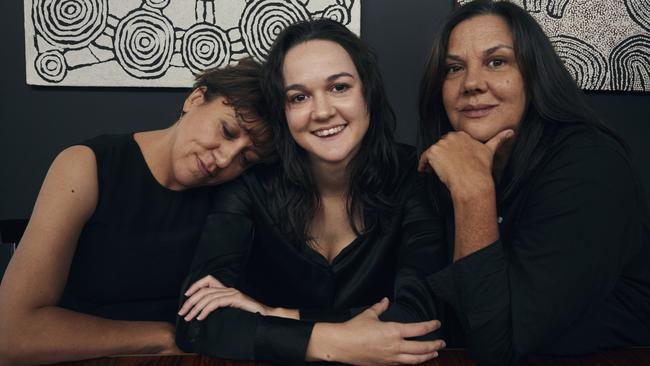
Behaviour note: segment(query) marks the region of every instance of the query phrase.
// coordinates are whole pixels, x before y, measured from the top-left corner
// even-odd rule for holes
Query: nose
[[[462,85],[463,91],[462,89],[463,94],[468,94],[468,95],[485,92],[486,88],[486,81],[482,71],[479,67],[467,66],[465,71],[464,78]]]
[[[335,108],[331,103],[326,96],[313,96],[313,108],[311,114],[312,119],[316,121],[326,121],[330,119],[335,113]]]
[[[233,161],[250,142],[248,136],[244,136],[232,141],[227,141],[223,143],[213,152],[215,159],[215,163],[219,169],[224,169],[231,165]]]

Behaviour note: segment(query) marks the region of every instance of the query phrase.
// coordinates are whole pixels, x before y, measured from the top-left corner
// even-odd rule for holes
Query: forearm
[[[445,346],[444,341],[440,340],[430,341],[414,341],[410,339],[430,333],[439,327],[440,323],[436,321],[407,324],[379,321],[378,316],[387,309],[388,300],[384,299],[349,321],[342,323],[317,323],[314,327],[306,348],[305,361],[324,361],[360,365],[369,365],[420,364],[437,356],[437,351]]]
[[[299,309],[280,308],[282,307],[272,308],[267,307],[267,310],[261,315],[268,316],[272,316],[290,319],[301,320],[301,315]]]
[[[85,359],[119,354],[158,353],[175,349],[173,325],[162,322],[144,322],[108,320],[51,306],[47,306],[28,312],[22,312],[8,316],[4,316],[0,328],[0,352],[8,363],[25,364],[38,364]]]
[[[272,316],[266,316],[235,308],[227,307],[218,309],[201,321],[195,320],[188,322],[179,317],[176,331],[177,343],[185,352],[194,352],[215,357],[239,360],[253,360],[286,363],[291,362],[302,362],[305,358],[305,353],[314,323],[291,319]]]
[[[310,362],[317,361],[339,362],[343,362],[340,354],[342,351],[337,343],[337,325],[332,323],[315,323],[307,348],[305,360]]]
[[[483,248],[496,241],[499,237],[499,233],[497,220],[496,197],[494,185],[492,179],[485,179],[482,183],[477,185],[471,189],[463,189],[459,188],[451,190],[452,200],[454,209],[455,231],[454,261],[462,258]]]

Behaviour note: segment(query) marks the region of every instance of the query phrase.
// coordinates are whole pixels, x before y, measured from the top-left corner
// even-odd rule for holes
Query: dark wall
[[[0,113],[0,219],[27,217],[30,213],[42,180],[52,160],[60,150],[69,145],[101,133],[116,133],[161,128],[173,122],[178,115],[186,91],[177,89],[34,87],[25,84],[23,13],[23,1],[0,1],[0,41],[3,45]],[[423,1],[419,0],[364,0],[362,8],[362,36],[377,52],[390,99],[398,116],[398,140],[411,143],[415,142],[417,88],[433,32],[440,21],[451,9],[452,0]],[[649,112],[650,94],[591,93],[587,98],[605,121],[629,142],[635,155],[634,160],[638,168],[645,167],[641,174],[645,188],[650,192],[650,171],[644,165],[650,152],[650,123]]]

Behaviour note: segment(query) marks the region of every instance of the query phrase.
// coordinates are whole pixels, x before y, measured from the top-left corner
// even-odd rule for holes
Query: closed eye
[[[226,123],[222,122],[222,131],[224,138],[226,138],[228,140],[234,140],[237,136],[236,134],[227,127]]]

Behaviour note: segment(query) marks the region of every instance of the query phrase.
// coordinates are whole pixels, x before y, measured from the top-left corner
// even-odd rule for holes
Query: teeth
[[[318,130],[313,132],[316,136],[321,137],[325,137],[333,135],[338,133],[343,130],[346,126],[344,125],[338,125],[340,126],[333,127],[329,129],[323,130]]]

